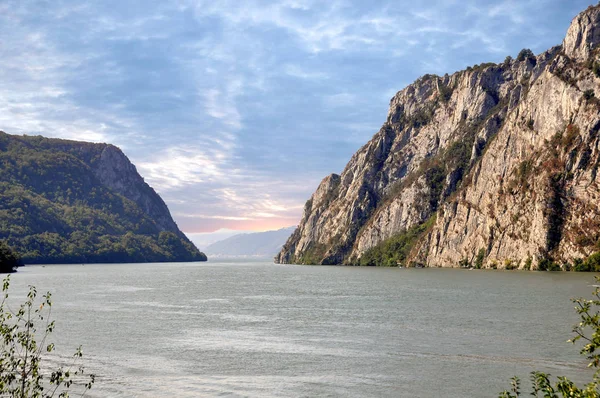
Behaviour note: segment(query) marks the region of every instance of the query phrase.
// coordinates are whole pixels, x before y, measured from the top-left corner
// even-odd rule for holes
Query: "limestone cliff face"
[[[92,170],[99,181],[110,189],[137,203],[144,212],[153,219],[160,230],[173,232],[181,236],[183,236],[176,224],[173,220],[167,207],[162,199],[143,179],[138,173],[135,167],[120,149],[112,145],[105,145],[101,151],[98,160],[92,164]]]
[[[275,260],[281,263],[354,263],[369,249],[391,237],[436,216],[436,222],[410,254],[410,261],[433,266],[457,266],[460,260],[470,260],[483,251],[486,266],[523,265],[530,257],[534,266],[542,259],[568,260],[590,254],[600,235],[600,193],[597,176],[599,163],[600,98],[600,6],[589,8],[574,19],[563,44],[536,56],[525,50],[514,60],[508,58],[504,63],[477,65],[449,76],[425,76],[396,94],[391,101],[387,120],[377,134],[353,156],[342,173],[325,178],[306,205],[301,223]]]

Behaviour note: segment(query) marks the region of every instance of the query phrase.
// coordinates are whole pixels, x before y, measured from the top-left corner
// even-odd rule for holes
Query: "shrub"
[[[561,268],[559,264],[549,258],[543,258],[538,264],[538,270],[541,271],[561,271]]]
[[[556,262],[551,262],[547,270],[547,271],[554,272],[561,271],[562,269],[560,264]]]
[[[592,246],[596,243],[594,241],[591,237],[584,235],[580,235],[575,238],[575,243],[580,247],[585,247]]]
[[[521,62],[527,59],[535,58],[535,56],[533,52],[529,49],[522,49],[519,53],[517,57],[517,61],[520,62]]]
[[[507,270],[513,270],[517,268],[515,263],[510,259],[505,259],[504,264],[504,268]]]
[[[529,189],[529,183],[530,177],[534,169],[534,164],[532,160],[525,160],[520,162],[515,171],[516,177],[509,182],[508,189],[512,192],[518,185]],[[519,218],[518,214],[513,215],[513,222],[517,222]]]
[[[598,253],[593,254],[586,259],[584,263],[585,267],[589,268],[590,271],[595,272],[600,272],[600,252],[596,252]]]
[[[589,300],[581,298],[571,300],[577,304],[575,308],[581,319],[573,328],[574,336],[569,342],[574,343],[580,340],[586,341],[579,353],[585,356],[590,361],[588,367],[600,368],[600,310],[600,288],[596,288],[593,293],[593,298]],[[565,377],[559,377],[555,383],[551,382],[551,375],[537,371],[532,371],[530,377],[533,391],[530,395],[537,397],[557,398],[562,397],[585,398],[596,398],[600,396],[600,379],[596,370],[591,382],[584,386],[578,388],[574,382]],[[500,393],[499,398],[516,398],[522,396],[519,377],[512,377],[511,382],[511,388]],[[600,281],[600,278],[596,277],[596,281]]]
[[[458,264],[460,268],[470,268],[471,264],[469,260],[466,258],[464,258],[460,260]]]
[[[474,267],[477,269],[481,269],[483,265],[483,262],[485,258],[485,253],[486,255],[485,249],[481,248],[478,252],[475,260]]]
[[[561,138],[562,144],[564,147],[568,147],[572,146],[576,139],[580,134],[580,130],[578,126],[573,124],[569,124],[566,129],[566,133]]]
[[[440,196],[444,187],[446,176],[444,168],[441,166],[433,166],[426,170],[424,175],[426,183],[429,189],[428,195],[428,199],[429,205],[432,211],[436,211],[438,207]]]
[[[434,113],[434,109],[430,106],[423,106],[414,112],[410,120],[412,123],[413,128],[419,128],[426,125],[433,119]]]
[[[533,166],[533,162],[530,160],[525,160],[519,164],[518,171],[518,176],[521,178],[527,178],[530,174],[532,170]]]
[[[399,263],[404,263],[415,245],[420,241],[424,234],[431,229],[435,222],[435,215],[423,223],[412,227],[388,239],[369,249],[363,253],[359,260],[359,265],[364,266],[395,266]]]
[[[47,369],[44,354],[54,352],[54,344],[46,342],[47,338],[54,328],[54,322],[49,319],[52,305],[50,292],[44,295],[41,304],[36,303],[37,292],[35,287],[31,286],[25,302],[21,304],[16,312],[11,311],[7,303],[9,283],[9,277],[5,277],[2,287],[3,298],[0,304],[0,338],[3,343],[0,347],[0,396],[6,396],[22,398],[36,397],[47,398],[56,396],[67,397],[72,386],[83,390],[82,397],[92,386],[96,378],[93,374],[84,379],[84,369],[76,364],[82,356],[81,347],[78,348],[70,365],[66,367],[60,366],[56,370]]]
[[[600,63],[596,61],[592,61],[589,66],[593,73],[594,73],[596,77],[600,77]]]
[[[531,130],[535,129],[534,128],[534,120],[530,118],[527,122],[527,127]]]
[[[597,252],[584,259],[578,258],[574,259],[573,262],[572,270],[576,272],[600,272],[600,252]]]
[[[583,259],[579,258],[577,258],[573,260],[573,263],[572,270],[576,272],[589,272],[589,269],[585,269],[585,267]]]
[[[525,260],[523,269],[526,270],[530,270],[531,268],[532,262],[533,260],[531,256],[530,256]]]
[[[587,101],[591,100],[595,95],[595,93],[593,89],[589,89],[585,91],[583,95],[584,99]]]
[[[326,253],[327,249],[325,245],[320,243],[311,243],[308,247],[297,260],[297,263],[307,265],[312,265],[321,264]]]
[[[450,86],[442,84],[440,84],[439,87],[440,98],[442,102],[447,103],[450,99],[452,95],[454,90]]]

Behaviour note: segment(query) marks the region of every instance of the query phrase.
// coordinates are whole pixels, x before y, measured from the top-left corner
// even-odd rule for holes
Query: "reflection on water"
[[[584,381],[589,373],[575,346],[565,343],[577,318],[569,298],[590,294],[594,275],[580,274],[422,269],[374,269],[370,268],[281,266],[265,263],[146,264],[26,267],[12,276],[11,295],[23,297],[29,284],[37,285],[39,292],[52,290],[57,327],[53,337],[60,355],[69,355],[82,343],[86,368],[99,375],[91,397],[186,397],[209,396],[273,397],[308,396],[381,397],[492,397],[508,386],[508,379],[516,374],[525,379],[533,368]]]

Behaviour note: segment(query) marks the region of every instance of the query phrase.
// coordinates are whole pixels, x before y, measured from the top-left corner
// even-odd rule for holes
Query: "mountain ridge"
[[[207,246],[203,251],[212,256],[232,256],[236,257],[240,256],[272,258],[280,250],[289,235],[296,227],[288,227],[276,230],[260,232],[237,234],[222,240],[213,243]]]

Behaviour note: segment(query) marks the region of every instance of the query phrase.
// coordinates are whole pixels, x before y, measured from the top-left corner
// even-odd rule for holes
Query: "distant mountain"
[[[209,255],[224,256],[244,256],[267,257],[271,258],[280,251],[286,240],[296,227],[283,228],[278,230],[254,233],[247,233],[235,235],[226,239],[216,242],[208,246],[205,250]]]
[[[251,233],[254,231],[246,230],[231,230],[223,228],[212,232],[206,232],[190,233],[186,234],[193,243],[199,248],[203,249],[212,244],[236,235],[244,233]]]
[[[135,167],[118,147],[107,144],[99,144],[46,138],[39,136],[14,136],[0,131],[0,240],[4,240],[21,256],[24,263],[64,263],[206,261],[206,256],[197,249],[177,227],[165,203],[137,172]]]

